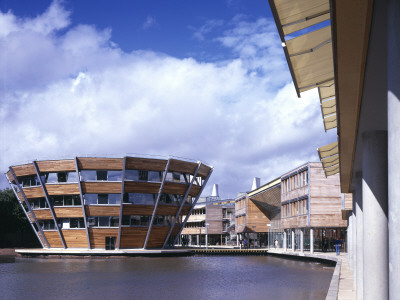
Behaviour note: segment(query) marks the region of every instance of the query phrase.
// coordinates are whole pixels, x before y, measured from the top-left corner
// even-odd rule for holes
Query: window
[[[53,207],[54,206],[80,206],[81,204],[81,200],[79,195],[65,195],[61,196],[53,196],[49,197],[49,200]]]
[[[119,225],[119,217],[113,216],[90,216],[92,217],[88,217],[87,220],[88,227],[118,227]]]
[[[85,228],[84,219],[82,218],[64,218],[62,219],[58,219],[59,223],[59,227],[62,229],[81,228]]]
[[[159,202],[163,204],[171,204],[178,205],[182,202],[183,196],[183,195],[165,194],[161,194]]]
[[[85,205],[119,205],[120,203],[121,198],[121,194],[84,194],[84,199]]]
[[[137,170],[126,170],[125,173],[125,178],[126,180],[139,181],[159,182],[161,182],[162,181],[163,173],[162,171],[157,171]]]
[[[76,172],[52,172],[50,173],[43,173],[42,172],[41,177],[44,183],[65,183],[78,182],[78,177]]]
[[[124,203],[140,204],[149,205],[154,205],[156,200],[157,194],[139,193],[125,193],[124,196]]]
[[[37,198],[33,199],[30,199],[29,202],[31,206],[32,209],[48,208],[47,202],[45,198]]]
[[[118,171],[100,170],[83,170],[81,171],[80,172],[81,180],[84,181],[121,181],[122,179],[122,171]]]
[[[22,187],[27,187],[36,186],[40,185],[40,183],[36,175],[31,175],[33,176],[25,176],[19,179],[20,184],[21,182]]]
[[[55,229],[55,224],[53,220],[42,220],[44,221],[39,221],[39,224],[43,231],[44,230],[55,230],[56,228]]]

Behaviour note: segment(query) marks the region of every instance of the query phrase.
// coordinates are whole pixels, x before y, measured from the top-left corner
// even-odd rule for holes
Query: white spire
[[[211,196],[214,197],[219,197],[218,186],[218,184],[214,184],[213,187]]]
[[[254,190],[260,187],[260,178],[256,177],[254,177],[252,186],[252,190]]]

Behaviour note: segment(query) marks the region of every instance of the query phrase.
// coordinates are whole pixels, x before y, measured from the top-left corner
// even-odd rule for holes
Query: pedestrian
[[[247,243],[248,245],[247,240],[248,239],[245,239],[243,240],[244,248],[247,249]]]
[[[336,255],[340,255],[340,247],[342,243],[340,239],[337,239],[334,244],[335,246],[336,251]]]
[[[275,238],[274,243],[275,248],[278,248],[279,244],[277,238],[276,240]]]

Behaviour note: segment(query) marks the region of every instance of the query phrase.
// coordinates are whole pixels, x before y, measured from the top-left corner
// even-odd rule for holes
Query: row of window
[[[89,228],[100,227],[119,227],[119,217],[115,216],[91,216],[87,218],[87,225]],[[149,226],[151,220],[151,216],[129,215],[131,216],[123,216],[122,221],[122,226]],[[84,218],[58,218],[58,225],[60,229],[74,229],[85,228]],[[158,226],[170,226],[175,217],[170,215],[156,215],[153,222],[153,225]],[[40,227],[44,230],[56,230],[55,224],[53,220],[43,220],[39,222]],[[181,224],[181,217],[179,217],[176,224]]]
[[[308,169],[304,171],[300,172],[293,175],[287,178],[281,182],[281,187],[282,193],[285,193],[301,187],[309,185],[308,184]]]
[[[235,220],[237,225],[239,226],[240,225],[245,225],[246,221],[246,216],[240,216],[235,218],[237,219]]]
[[[185,228],[204,228],[205,226],[205,221],[201,221],[199,222],[194,222],[186,223]]]
[[[206,213],[206,209],[204,206],[203,208],[195,209],[194,208],[191,215],[205,215]]]
[[[83,170],[79,172],[81,182],[82,181],[122,181],[122,171],[104,170]],[[164,171],[131,170],[125,170],[125,180],[152,182],[162,182]],[[75,183],[79,181],[79,178],[76,172],[52,172],[48,173],[42,173],[40,176],[44,183]],[[192,175],[176,172],[167,172],[166,181],[173,182],[184,183],[189,184],[193,177]],[[39,186],[40,182],[37,175],[32,175],[19,178],[23,187]],[[194,182],[195,185],[202,185],[202,178],[198,176]]]
[[[237,200],[236,205],[235,203],[237,209],[240,209],[245,208],[246,202],[245,203],[246,199],[242,199],[238,201]]]
[[[304,200],[300,200],[286,204],[282,205],[281,210],[282,218],[296,216],[303,215],[308,213],[307,204],[307,199],[302,199]]]

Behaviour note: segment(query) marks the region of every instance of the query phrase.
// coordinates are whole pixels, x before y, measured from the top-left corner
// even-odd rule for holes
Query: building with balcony
[[[11,166],[6,175],[17,198],[43,248],[57,248],[104,249],[108,250],[121,249],[150,249],[170,247],[177,240],[185,222],[212,172],[212,168],[200,162],[185,161],[173,158],[159,159],[126,156],[122,158],[78,157],[72,159],[36,161],[27,164]]]

